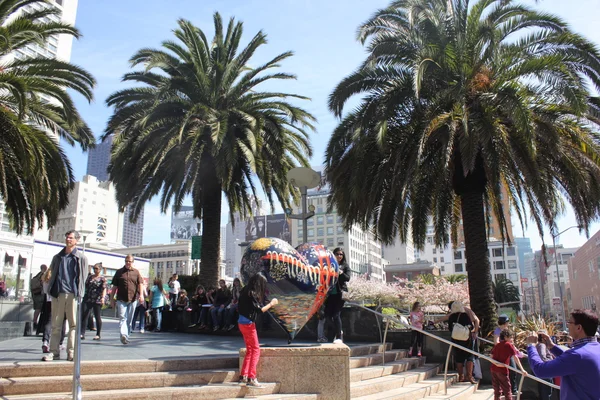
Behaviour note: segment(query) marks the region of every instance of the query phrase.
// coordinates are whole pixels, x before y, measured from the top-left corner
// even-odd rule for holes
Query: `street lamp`
[[[562,325],[564,329],[565,321],[565,317],[563,297],[563,292],[560,277],[559,267],[556,246],[556,238],[560,236],[563,233],[571,229],[576,228],[582,229],[583,227],[579,225],[574,225],[576,226],[571,226],[558,233],[553,233],[555,226],[551,231],[552,238],[553,242],[554,256],[555,260],[557,277],[558,281],[560,301],[560,313]]]
[[[81,337],[80,333],[81,329],[81,309],[82,293],[78,293],[76,301],[76,330],[75,335],[76,339],[74,359],[73,386],[72,390],[73,400],[82,400],[82,389],[80,380],[81,378],[80,368],[81,348]],[[86,238],[95,232],[81,229],[79,232],[83,240],[83,254],[85,255]],[[85,279],[84,277],[80,277],[80,279]]]
[[[288,181],[294,186],[299,188],[301,192],[302,212],[301,214],[293,214],[289,215],[289,218],[294,219],[298,219],[303,221],[303,243],[307,243],[307,220],[313,216],[314,216],[314,206],[311,204],[311,209],[307,211],[307,190],[318,186],[321,182],[321,174],[309,168],[301,167],[291,169],[287,174]]]

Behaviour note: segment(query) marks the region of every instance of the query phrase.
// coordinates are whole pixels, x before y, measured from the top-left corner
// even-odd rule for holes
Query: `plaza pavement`
[[[243,339],[239,333],[232,335],[222,335],[205,333],[191,334],[171,332],[147,332],[143,334],[136,332],[131,335],[129,345],[120,344],[118,320],[110,318],[103,318],[102,340],[98,341],[92,340],[96,333],[92,331],[86,331],[86,340],[82,341],[82,361],[93,360],[153,360],[169,358],[197,357],[207,355],[238,355],[240,348],[244,347]],[[25,336],[0,342],[0,363],[6,363],[40,361],[43,354],[41,350],[42,341],[40,336]],[[259,339],[261,346],[284,346],[288,343],[285,339],[271,338],[261,338],[259,333]],[[298,340],[293,344],[306,344],[310,342]],[[66,357],[66,353],[62,349],[60,357]]]

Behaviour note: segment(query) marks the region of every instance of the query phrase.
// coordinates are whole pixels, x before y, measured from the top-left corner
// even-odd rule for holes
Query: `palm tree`
[[[0,116],[0,196],[4,203],[13,228],[19,234],[23,232],[32,233],[35,226],[43,223],[45,217],[49,226],[55,225],[60,210],[64,209],[68,202],[68,193],[75,181],[69,161],[58,143],[59,136],[71,144],[78,143],[84,151],[94,145],[94,136],[79,115],[67,90],[71,89],[81,94],[90,102],[93,97],[92,90],[95,84],[94,78],[85,70],[66,62],[39,56],[26,56],[25,47],[36,44],[42,45],[52,36],[63,34],[79,37],[78,29],[60,22],[42,22],[46,20],[59,19],[61,13],[48,2],[37,0],[0,0]]]
[[[314,116],[288,102],[288,99],[307,99],[298,95],[258,90],[258,84],[275,80],[295,79],[294,75],[278,72],[268,72],[293,54],[288,52],[279,55],[263,65],[251,66],[251,59],[257,48],[266,43],[266,35],[259,31],[241,51],[242,23],[231,18],[225,32],[220,14],[214,13],[215,36],[209,43],[203,31],[185,20],[178,20],[178,28],[174,32],[178,42],[166,41],[161,44],[164,50],[141,49],[130,59],[132,66],[144,65],[144,69],[125,75],[124,80],[136,86],[112,94],[106,102],[115,109],[106,129],[106,135],[115,135],[109,172],[117,190],[117,200],[122,208],[132,202],[134,219],[147,201],[161,192],[161,212],[166,212],[171,204],[177,212],[187,195],[191,195],[195,218],[203,218],[200,281],[205,287],[215,285],[218,275],[222,194],[226,199],[231,217],[237,210],[244,216],[250,213],[252,195],[256,196],[255,175],[273,208],[274,195],[283,207],[289,207],[292,199],[297,200],[298,192],[287,182],[286,173],[297,165],[308,166],[307,158],[312,152],[308,140],[308,131],[313,129]]]
[[[378,11],[358,29],[358,40],[367,44],[368,56],[358,69],[339,83],[330,96],[329,107],[338,117],[342,117],[344,106],[352,96],[362,94],[362,100],[355,109],[344,116],[332,135],[326,153],[326,175],[332,186],[331,202],[348,224],[357,223],[373,228],[382,240],[389,242],[398,236],[406,242],[410,230],[416,246],[424,246],[428,218],[433,217],[435,245],[444,247],[451,241],[456,245],[457,229],[463,224],[471,306],[482,319],[484,334],[495,326],[496,318],[487,245],[486,222],[490,215],[495,215],[501,228],[501,238],[509,243],[502,202],[503,192],[523,226],[530,216],[541,234],[545,225],[552,227],[564,207],[564,199],[572,205],[579,224],[587,231],[589,222],[598,217],[600,204],[600,153],[598,143],[599,99],[591,96],[587,86],[600,89],[600,57],[597,47],[572,31],[560,18],[505,0],[480,0],[472,3],[467,0],[399,0]]]
[[[518,287],[514,286],[514,284],[511,280],[507,279],[498,279],[495,284],[493,282],[492,285],[495,301],[498,305],[502,304],[511,303],[513,304],[506,304],[512,308],[516,311],[520,311],[520,300],[521,298]]]

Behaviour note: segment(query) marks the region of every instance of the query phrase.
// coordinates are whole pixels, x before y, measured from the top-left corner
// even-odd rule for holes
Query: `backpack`
[[[32,294],[34,295],[38,295],[42,293],[42,290],[41,273],[32,278],[31,281],[31,285],[30,289]]]
[[[453,326],[453,327],[451,335],[452,339],[459,341],[467,341],[469,338],[471,333],[469,328],[457,322],[455,322]],[[460,318],[460,313],[459,316]],[[458,317],[457,320],[458,322]]]

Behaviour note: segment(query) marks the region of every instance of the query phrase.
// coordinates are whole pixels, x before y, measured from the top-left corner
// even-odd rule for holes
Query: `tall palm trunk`
[[[222,200],[222,193],[218,181],[215,177],[210,184],[206,184],[203,191],[204,192],[202,221],[203,225],[202,234],[202,241],[201,264],[199,278],[199,284],[203,285],[205,288],[216,287],[219,276],[220,250],[220,231]]]
[[[466,190],[460,194],[465,244],[466,269],[468,273],[468,283],[471,308],[481,321],[481,329],[483,337],[496,327],[497,318],[492,287],[492,282],[487,241],[483,194],[483,190],[478,184],[471,190]],[[468,177],[464,180],[468,181]]]

